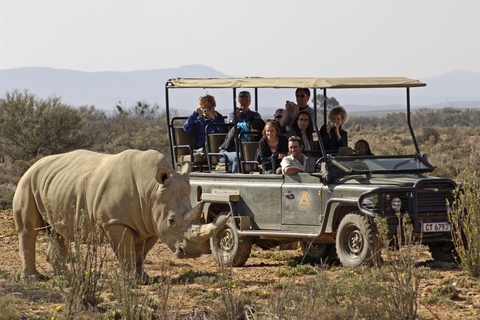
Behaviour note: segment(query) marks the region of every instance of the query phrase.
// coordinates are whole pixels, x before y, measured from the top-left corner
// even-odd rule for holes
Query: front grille
[[[430,217],[443,217],[447,216],[447,209],[448,203],[453,203],[454,200],[453,191],[456,187],[455,183],[448,181],[432,181],[419,184],[417,188],[417,210],[419,218]]]

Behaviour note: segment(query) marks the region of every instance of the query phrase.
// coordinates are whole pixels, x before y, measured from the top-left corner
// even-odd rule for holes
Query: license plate
[[[423,223],[423,232],[449,232],[451,231],[451,227],[450,223],[446,222],[439,222],[435,223]]]

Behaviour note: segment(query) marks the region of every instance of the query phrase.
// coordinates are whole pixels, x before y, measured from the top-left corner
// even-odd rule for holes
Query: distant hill
[[[205,65],[189,65],[177,68],[124,72],[87,72],[40,67],[34,67],[0,70],[0,94],[4,95],[6,91],[16,89],[26,89],[42,98],[54,95],[62,98],[63,102],[76,106],[93,105],[100,109],[112,111],[118,103],[127,107],[138,101],[144,101],[165,106],[165,84],[168,79],[175,77],[230,77]],[[461,108],[480,108],[480,74],[466,71],[455,71],[443,75],[418,79],[427,83],[427,87],[411,89],[412,108],[430,107],[435,108],[450,106]],[[351,112],[364,112],[370,110],[390,110],[403,109],[405,105],[405,91],[396,89],[379,89],[363,90],[354,89],[350,90],[330,90],[327,94],[334,97]],[[285,100],[294,100],[293,90],[268,89],[259,99],[263,116],[269,117],[276,108],[284,107]],[[197,106],[198,97],[206,92],[202,90],[171,90],[172,107],[182,115],[189,113]],[[219,111],[225,114],[231,111],[232,105],[231,91],[211,89],[207,91],[216,97]]]

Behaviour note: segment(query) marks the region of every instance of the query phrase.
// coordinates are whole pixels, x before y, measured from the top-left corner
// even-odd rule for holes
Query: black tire
[[[458,256],[456,252],[455,248],[452,242],[441,242],[443,243],[439,243],[429,244],[429,250],[431,253],[433,259],[435,260],[447,262],[455,262],[458,260]]]
[[[210,244],[211,252],[216,262],[220,265],[236,267],[240,267],[243,266],[249,257],[252,245],[252,239],[248,237],[244,237],[238,234],[235,230],[236,230],[233,225],[234,222],[232,217],[227,223],[217,234],[210,239]]]
[[[374,233],[374,228],[368,219],[358,212],[353,212],[346,215],[341,221],[336,234],[336,248],[338,257],[343,266],[350,267],[357,267],[366,264],[370,264],[374,262],[378,262],[380,258],[380,248],[378,239]]]
[[[316,260],[324,260],[328,259],[330,261],[336,258],[335,244],[319,243],[305,242],[301,241],[301,246],[303,254],[308,256]]]

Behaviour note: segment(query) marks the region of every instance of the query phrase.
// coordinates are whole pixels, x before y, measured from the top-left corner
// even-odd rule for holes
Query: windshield
[[[332,157],[330,161],[344,172],[355,174],[356,173],[389,173],[412,172],[430,172],[435,169],[423,159],[416,155],[410,155],[408,156],[387,156],[383,157],[379,156],[371,157],[356,157],[352,156],[346,157]]]

